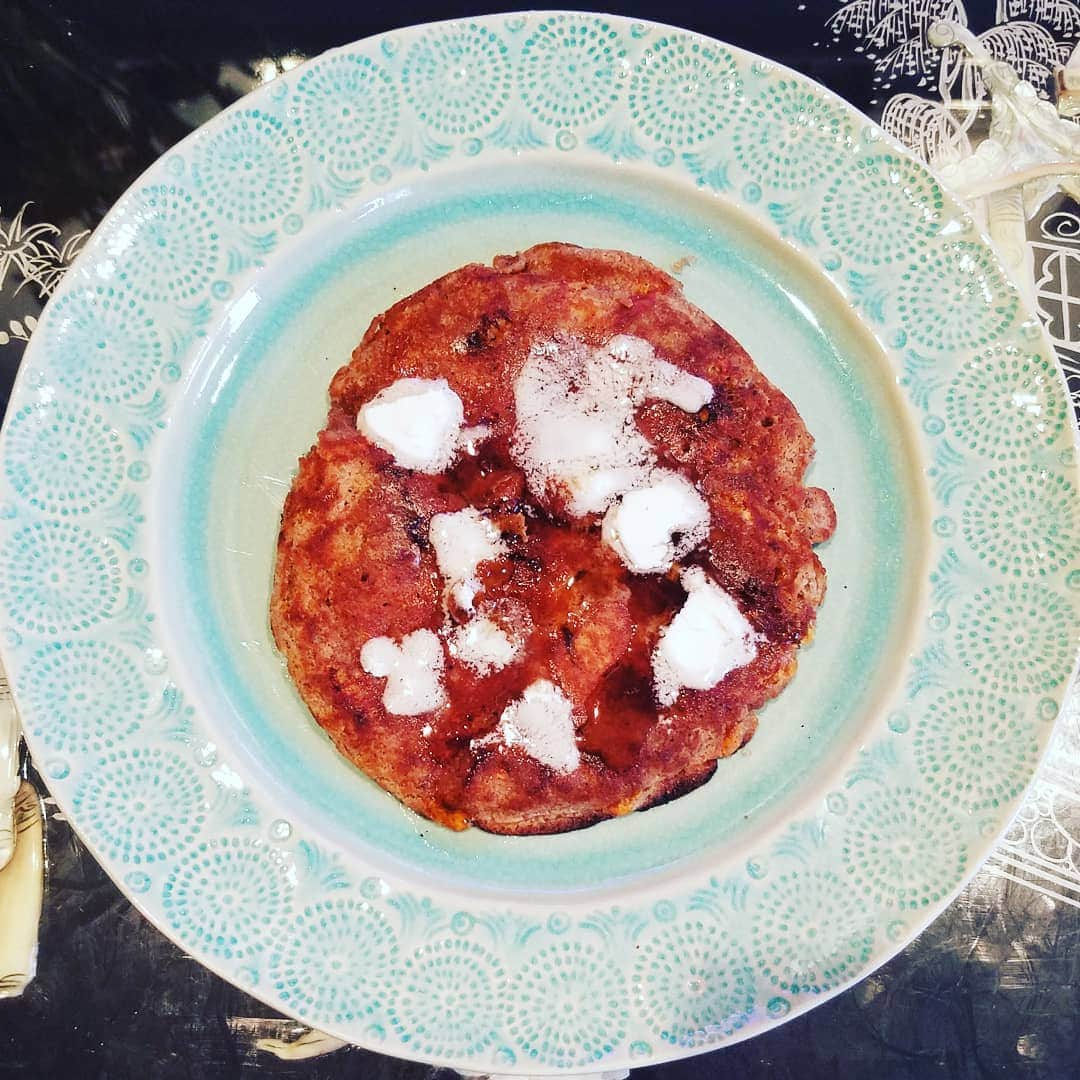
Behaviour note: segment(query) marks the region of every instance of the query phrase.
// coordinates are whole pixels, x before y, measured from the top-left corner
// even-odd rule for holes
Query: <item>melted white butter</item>
[[[365,643],[360,654],[361,665],[368,674],[386,679],[382,700],[387,711],[396,715],[411,716],[433,711],[443,705],[446,699],[442,683],[444,657],[442,644],[437,636],[429,629],[419,629],[404,637],[399,646],[389,637],[376,637]]]
[[[670,362],[656,357],[651,344],[642,339],[627,335],[617,335],[608,343],[607,348],[611,354],[622,361],[637,365],[645,374],[646,381],[644,397],[667,401],[688,412],[696,412],[702,408],[712,399],[713,389],[708,381],[683,370]]]
[[[361,408],[357,416],[357,427],[371,442],[390,453],[401,467],[427,473],[438,473],[450,465],[461,441],[464,414],[461,400],[444,379],[433,380],[402,378],[383,390]],[[469,438],[476,439],[477,429],[468,429]]]
[[[498,558],[504,553],[505,547],[495,526],[475,508],[468,507],[458,512],[435,514],[430,521],[429,537],[434,548],[437,562],[448,589],[463,611],[472,612],[476,593],[481,589],[476,574],[480,562]]]
[[[757,636],[731,596],[708,579],[701,567],[693,567],[682,573],[681,582],[689,594],[681,609],[662,632],[652,658],[656,696],[661,705],[668,706],[675,702],[682,688],[704,690],[713,688],[730,672],[751,662],[757,654]]]
[[[476,617],[451,632],[448,643],[450,654],[483,675],[502,669],[516,657],[520,650],[520,644],[514,640],[495,622],[485,617]]]
[[[569,511],[576,516],[603,512],[623,492],[646,485],[657,463],[651,445],[635,424],[635,411],[648,397],[668,401],[693,412],[712,399],[710,383],[657,358],[649,342],[622,334],[598,349],[576,339],[553,340],[533,346],[514,384],[517,425],[511,450],[534,494],[541,495],[558,486],[569,494]]]
[[[710,518],[708,505],[691,483],[678,474],[656,469],[648,485],[627,492],[607,510],[603,523],[602,538],[617,553],[628,568],[635,573],[662,573],[667,571],[676,557],[684,555],[707,537]]]
[[[576,741],[572,704],[555,684],[544,678],[529,685],[518,700],[507,706],[502,713],[498,728],[483,739],[473,741],[474,746],[500,743],[508,747],[518,746],[528,755],[558,772],[567,773],[574,771],[580,765],[580,756]]]

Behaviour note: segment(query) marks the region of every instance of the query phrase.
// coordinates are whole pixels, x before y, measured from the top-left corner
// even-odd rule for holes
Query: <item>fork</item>
[[[35,974],[38,946],[38,933],[42,907],[44,884],[43,824],[40,800],[36,790],[29,781],[23,781],[18,790],[14,804],[13,820],[16,837],[13,854],[0,876],[0,998],[19,996]]]
[[[20,781],[18,769],[18,718],[5,673],[0,665],[0,929],[0,999],[20,995],[35,973],[38,936],[44,889],[43,821],[38,793],[29,781]]]

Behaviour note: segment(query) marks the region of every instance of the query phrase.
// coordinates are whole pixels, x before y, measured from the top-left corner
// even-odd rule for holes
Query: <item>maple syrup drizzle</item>
[[[615,772],[624,772],[636,763],[644,740],[658,720],[658,710],[654,695],[652,665],[652,652],[660,629],[680,606],[685,594],[678,581],[666,576],[636,576],[624,571],[619,579],[630,586],[633,635],[625,657],[604,677],[585,708],[585,720],[581,730],[579,744],[582,751],[596,754]]]
[[[518,658],[506,668],[482,677],[458,667],[447,675],[452,711],[441,720],[440,738],[429,740],[431,755],[440,762],[468,752],[468,741],[490,732],[499,722],[500,704],[515,700],[535,679],[551,677],[551,659],[561,651],[573,654],[596,606],[628,590],[629,641],[621,654],[613,658],[585,700],[574,701],[583,719],[579,727],[578,747],[618,774],[634,767],[650,730],[659,721],[650,660],[660,630],[680,607],[685,597],[676,568],[668,575],[635,575],[602,547],[598,522],[555,517],[531,500],[523,473],[510,459],[505,447],[493,438],[442,474],[439,488],[486,512],[501,530],[508,556],[482,564],[478,574],[483,587],[478,599],[499,603],[509,598],[527,607],[532,626]]]

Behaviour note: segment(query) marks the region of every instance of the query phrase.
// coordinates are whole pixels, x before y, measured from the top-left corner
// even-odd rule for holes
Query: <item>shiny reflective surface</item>
[[[13,366],[36,317],[38,296],[49,291],[84,226],[91,226],[140,169],[236,93],[268,79],[306,52],[397,25],[460,12],[423,9],[303,17],[263,6],[210,13],[179,3],[166,14],[136,16],[118,4],[91,25],[57,16],[57,9],[17,3],[0,13],[0,36],[6,44],[0,70],[8,94],[0,99],[0,127],[16,161],[0,175],[0,200],[8,276],[0,285],[0,326],[6,327],[0,362]],[[702,1058],[649,1070],[649,1075],[698,1076],[729,1069],[746,1075],[1061,1076],[1073,1069],[1080,1027],[1077,1017],[1080,797],[1075,780],[1080,741],[1074,704],[1063,724],[1036,790],[988,867],[952,908],[901,956],[841,998],[757,1040]],[[52,860],[38,977],[23,1000],[0,1005],[2,1063],[28,1075],[233,1076],[255,1066],[284,1076],[427,1075],[432,1071],[353,1050],[307,1064],[283,1065],[252,1049],[254,1037],[292,1034],[262,1023],[266,1010],[182,956],[130,908],[54,813],[48,822]],[[622,10],[690,26],[777,57],[831,84],[866,109],[875,93],[870,60],[860,60],[850,38],[831,53],[812,47],[834,5],[771,4],[790,24],[767,22],[761,13],[718,12],[711,20],[675,8]],[[16,228],[10,215],[27,199],[38,200]],[[44,220],[63,223],[60,234],[33,229]],[[863,77],[830,78],[837,68],[862,70]],[[912,2],[912,12],[935,6]]]

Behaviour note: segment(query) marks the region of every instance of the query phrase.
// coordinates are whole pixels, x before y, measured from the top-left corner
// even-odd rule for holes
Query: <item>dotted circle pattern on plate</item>
[[[604,1059],[626,1036],[628,992],[622,972],[611,966],[608,952],[588,943],[560,941],[539,950],[526,960],[513,978],[507,998],[508,1029],[524,1058],[544,1066],[583,1068]]]
[[[235,837],[201,843],[187,854],[167,878],[162,891],[164,909],[173,928],[195,938],[207,952],[226,960],[247,959],[264,949],[266,926],[280,919],[290,908],[290,887],[286,875],[269,850],[257,840]]]
[[[139,749],[111,752],[103,761],[100,771],[87,775],[75,797],[76,812],[82,817],[87,838],[112,858],[135,865],[171,859],[195,840],[205,818],[205,793],[195,768],[177,754],[156,749],[147,752]]]
[[[117,276],[123,284],[145,300],[183,303],[198,295],[214,279],[222,254],[221,239],[210,210],[201,204],[197,197],[180,185],[170,183],[147,186],[128,196],[123,226],[105,235],[106,246],[118,263]]]
[[[999,344],[984,349],[964,361],[950,383],[946,394],[945,417],[954,439],[976,454],[1002,461],[1021,460],[1032,451],[1048,446],[1058,438],[1068,423],[1067,407],[1058,375],[1051,362],[1042,356]]]
[[[363,55],[337,54],[315,62],[306,68],[296,84],[294,109],[297,137],[303,147],[319,162],[347,177],[360,173],[386,156],[388,146],[399,126],[399,90],[393,79],[380,64]]]
[[[170,151],[108,215],[47,307],[28,348],[0,445],[0,633],[28,739],[66,813],[146,912],[199,960],[306,1022],[390,1053],[483,1072],[591,1070],[643,1064],[740,1039],[794,1015],[859,977],[937,910],[983,856],[1032,776],[1075,655],[1080,512],[1067,396],[1053,358],[976,226],[931,175],[837,98],[790,71],[685,31],[584,12],[497,15],[404,30],[319,57],[253,93]],[[268,797],[175,682],[164,626],[170,619],[153,553],[154,486],[195,353],[264,266],[288,257],[298,238],[380,193],[449,171],[511,164],[526,171],[541,158],[582,167],[626,162],[669,183],[731,200],[761,228],[805,254],[887,349],[926,468],[928,581],[929,604],[901,680],[843,785],[744,859],[674,877],[648,896],[485,899],[436,883],[411,887],[392,868],[358,859]]]
[[[967,864],[967,855],[958,819],[929,792],[905,788],[880,788],[860,802],[847,821],[843,845],[845,867],[854,885],[878,906],[917,910],[946,896],[962,876]],[[917,842],[918,836],[932,834],[937,838],[935,849],[928,853]]]
[[[802,82],[791,79],[782,79],[765,87],[740,110],[734,128],[734,158],[758,184],[766,184],[783,193],[801,191],[834,173],[850,154],[850,127],[843,112],[823,94]]]
[[[497,1017],[506,993],[506,973],[499,959],[477,942],[458,938],[449,938],[419,949],[405,963],[395,982],[393,1003],[388,1009],[391,1021],[405,1042],[424,1053],[444,1057],[481,1053],[495,1042],[498,1036]]]
[[[754,977],[745,951],[713,919],[700,917],[664,928],[639,944],[632,982],[633,1003],[655,1034],[666,1043],[682,1047],[698,1047],[715,1043],[739,1030],[747,1021],[754,1008]]]
[[[8,483],[18,497],[47,515],[64,517],[85,514],[109,502],[119,491],[125,475],[125,452],[121,437],[96,408],[64,398],[41,404],[30,404],[14,411],[8,421],[7,436],[13,452],[4,462]]]
[[[857,263],[877,265],[910,259],[935,237],[940,229],[944,202],[940,187],[922,169],[894,154],[870,155],[856,164],[854,176],[842,176],[831,184],[822,200],[822,228],[830,243]],[[893,207],[897,199],[908,200],[913,211],[906,219],[898,223]]]
[[[1071,482],[1056,470],[1022,465],[991,469],[984,473],[973,486],[965,502],[962,523],[964,537],[976,555],[989,566],[1011,576],[1033,578],[1045,577],[1076,563],[1080,541],[1070,510],[1078,496]]]
[[[294,139],[280,120],[257,109],[249,108],[229,115],[222,129],[198,144],[192,167],[195,182],[206,201],[226,221],[249,227],[264,227],[288,213],[298,200],[303,180],[302,168]]]
[[[275,949],[269,963],[269,976],[286,1005],[329,1023],[338,1024],[378,1013],[390,992],[392,975],[399,950],[395,936],[385,917],[366,902],[344,898],[327,900],[306,908],[296,916],[288,939]]]
[[[1075,648],[1075,607],[1069,599],[1040,584],[1011,583],[984,588],[964,604],[957,622],[956,649],[962,665],[983,681],[1009,691],[1033,694],[1053,690],[1065,680]]]
[[[742,81],[734,58],[728,50],[685,34],[669,34],[650,45],[636,67],[630,83],[629,112],[640,131],[653,142],[669,147],[684,147],[706,142],[727,125],[734,111],[732,107],[743,94]]]
[[[509,102],[512,89],[512,73],[507,47],[498,35],[489,28],[470,23],[430,31],[421,36],[410,48],[401,71],[405,96],[420,121],[442,136],[463,136],[488,127],[497,121]]]
[[[602,119],[618,101],[622,88],[620,76],[625,52],[619,33],[607,24],[589,16],[559,14],[541,21],[523,47],[518,79],[522,101],[541,124],[551,128],[577,127]]]
[[[934,700],[915,729],[914,746],[916,764],[931,790],[945,803],[968,815],[987,812],[1013,802],[1036,765],[1039,752],[1038,730],[1032,718],[1011,698],[979,689],[949,690]]]
[[[922,252],[903,276],[898,292],[897,305],[901,321],[910,340],[927,349],[950,350],[972,349],[996,342],[1015,320],[1018,309],[1018,298],[1007,289],[1004,274],[990,249],[969,241],[953,241]]]
[[[50,303],[39,331],[45,360],[58,383],[74,396],[107,405],[126,401],[145,392],[152,384],[165,356],[164,342],[155,321],[139,299],[118,285],[73,285],[60,291]]]
[[[869,909],[860,896],[832,870],[796,870],[779,877],[766,886],[758,906],[754,929],[755,954],[767,979],[777,988],[790,994],[819,994],[840,984],[869,960],[874,938]]]
[[[61,754],[88,754],[121,745],[136,733],[150,712],[151,696],[137,665],[126,650],[110,642],[68,640],[47,645],[33,655],[24,669],[20,696],[24,726],[32,738],[38,738],[48,750]]]
[[[49,636],[89,629],[113,614],[120,595],[119,559],[112,545],[86,527],[64,521],[45,520],[29,524],[10,536],[0,551],[0,599],[15,624],[29,632]]]

